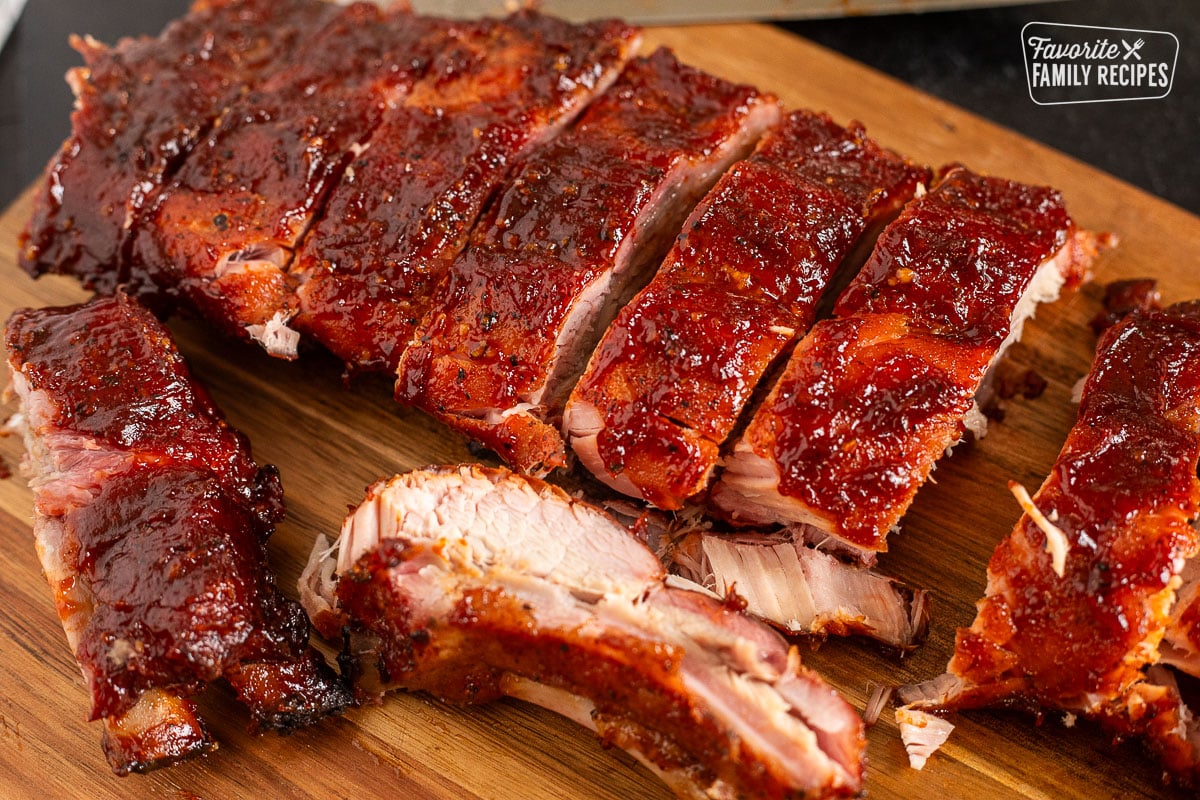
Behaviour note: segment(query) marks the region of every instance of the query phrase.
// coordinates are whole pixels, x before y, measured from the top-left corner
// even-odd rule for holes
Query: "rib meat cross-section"
[[[825,116],[799,110],[766,135],[753,155],[733,166],[695,210],[653,281],[624,308],[605,334],[566,406],[564,426],[575,454],[592,473],[612,487],[666,509],[676,509],[708,488],[723,446],[760,381],[781,353],[813,323],[819,299],[840,267],[853,271],[860,265],[876,233],[929,178],[928,171],[877,147],[859,126],[844,129]]]
[[[834,318],[821,321],[798,344],[785,369],[734,448],[712,497],[716,506],[737,521],[802,523],[862,551],[865,556],[886,549],[886,537],[912,502],[939,457],[963,436],[983,377],[1039,303],[1056,298],[1063,284],[1078,282],[1100,246],[1100,237],[1076,228],[1056,191],[977,174],[957,166],[944,173],[934,190],[914,201],[881,235],[867,264],[835,303]]]
[[[1159,310],[1139,311],[1104,334],[1082,394],[1079,416],[1051,472],[1033,498],[1023,497],[1025,512],[1009,536],[997,546],[988,566],[988,587],[971,628],[960,630],[946,676],[901,691],[901,698],[917,711],[971,708],[1001,704],[1061,710],[1096,719],[1116,736],[1143,735],[1177,779],[1195,786],[1200,778],[1200,729],[1165,662],[1198,676],[1194,587],[1200,540],[1193,523],[1200,515],[1200,301]]]
[[[280,593],[266,563],[266,540],[284,513],[277,472],[253,463],[245,438],[228,426],[206,392],[193,381],[167,330],[146,310],[120,294],[81,306],[19,311],[10,319],[5,333],[14,390],[21,401],[27,448],[26,466],[35,497],[35,540],[68,640],[91,692],[92,718],[105,720],[104,750],[114,771],[123,774],[175,761],[210,747],[211,741],[188,696],[219,677],[229,680],[251,712],[255,727],[288,729],[340,711],[351,699],[319,654],[308,645],[308,623],[300,606]]]
[[[864,742],[862,720],[820,678],[800,665],[797,651],[770,629],[708,595],[670,586],[656,557],[611,517],[543,482],[505,471],[466,466],[425,469],[376,484],[344,524],[335,559],[319,541],[301,590],[317,626],[333,636],[349,630],[342,664],[356,676],[360,694],[371,696],[393,687],[429,691],[446,700],[477,703],[508,695],[545,705],[596,730],[604,742],[630,750],[685,798],[808,798],[856,795],[860,788]]]
[[[399,400],[417,405],[478,440],[523,471],[540,472],[564,463],[564,443],[554,424],[601,331],[648,278],[670,246],[689,210],[734,160],[746,154],[780,112],[773,99],[748,86],[732,84],[679,63],[667,50],[631,62],[616,83],[592,104],[576,125],[532,154],[476,231],[468,250],[451,268],[414,341],[401,358],[396,391]]]

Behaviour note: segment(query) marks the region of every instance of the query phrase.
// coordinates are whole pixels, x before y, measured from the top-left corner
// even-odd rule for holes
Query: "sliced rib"
[[[284,513],[277,472],[253,463],[245,438],[229,427],[203,389],[193,381],[167,330],[147,311],[121,294],[79,306],[16,312],[5,331],[14,391],[21,400],[27,449],[26,466],[35,500],[35,541],[66,635],[92,694],[92,718],[106,720],[105,751],[115,772],[145,769],[195,753],[212,743],[186,697],[219,677],[228,678],[252,713],[255,727],[290,728],[341,710],[350,698],[319,655],[308,646],[308,624],[300,607],[280,594],[266,563],[266,539]]]
[[[779,114],[775,101],[750,87],[731,84],[679,63],[667,50],[630,62],[618,81],[594,102],[575,127],[533,153],[473,236],[471,246],[449,271],[412,345],[404,352],[398,372],[397,399],[421,407],[489,447],[522,471],[540,472],[564,463],[564,442],[554,426],[568,394],[605,326],[644,282],[667,251],[687,213],[732,161],[744,155]]]
[[[1200,775],[1200,730],[1167,669],[1155,664],[1171,650],[1184,650],[1178,638],[1196,634],[1191,620],[1196,556],[1200,551],[1200,538],[1192,524],[1200,514],[1197,464],[1200,457],[1200,301],[1135,314],[1104,334],[1084,388],[1078,418],[1052,470],[1008,538],[998,545],[988,565],[988,585],[971,628],[958,630],[955,652],[943,677],[901,691],[901,699],[918,709],[935,710],[1014,704],[1035,709],[1057,709],[1097,719],[1116,736],[1144,735],[1176,778],[1193,784]]]
[[[825,116],[798,110],[765,136],[755,153],[725,174],[684,225],[683,234],[650,284],[621,312],[605,334],[566,406],[563,424],[574,452],[591,472],[611,487],[665,509],[676,509],[708,488],[722,447],[759,382],[776,358],[812,324],[819,299],[841,264],[856,271],[883,221],[891,219],[929,177],[928,170],[912,165],[868,140],[861,126],[842,128]]]
[[[818,676],[800,666],[798,653],[772,630],[703,593],[670,588],[659,560],[611,517],[543,482],[504,471],[467,466],[424,469],[377,484],[344,524],[336,555],[337,584],[328,584],[314,616],[329,634],[349,630],[343,661],[357,677],[359,694],[371,696],[393,687],[426,691],[457,702],[485,702],[507,693],[539,703],[595,728],[605,742],[634,751],[685,797],[815,797],[856,795],[860,788],[864,742],[861,719]],[[334,557],[319,543],[307,576],[331,570]]]
[[[366,148],[387,107],[401,99],[447,41],[450,23],[395,10],[384,13],[374,4],[358,3],[338,9],[337,15],[297,43],[286,68],[244,94],[226,110],[167,185],[160,188],[137,227],[132,256],[137,263],[160,266],[157,281],[183,297],[211,323],[236,336],[254,338],[276,356],[295,357],[298,335],[285,324],[295,310],[294,286],[286,271],[298,245],[350,161]]]
[[[922,643],[928,630],[929,608],[927,591],[914,589],[856,563],[850,563],[785,534],[748,534],[734,535],[696,530],[676,537],[666,557],[672,571],[724,597],[734,594],[745,602],[747,611],[792,633],[808,635],[867,636],[899,650],[910,650]]]
[[[305,32],[321,27],[337,10],[332,5],[314,0],[212,0],[195,4],[190,14],[169,25],[158,38],[123,39],[112,49],[92,39],[73,38],[72,45],[83,56],[86,66],[73,69],[66,76],[76,96],[71,135],[47,167],[45,182],[34,199],[34,212],[20,240],[21,264],[33,274],[54,273],[72,274],[99,291],[111,292],[119,282],[150,292],[155,286],[139,265],[129,263],[124,250],[149,196],[171,176],[231,102],[280,68]]]
[[[322,343],[355,369],[384,369],[394,372],[404,346],[410,340],[448,266],[459,253],[484,206],[517,160],[528,150],[555,135],[614,80],[639,40],[635,28],[613,21],[574,25],[529,10],[504,19],[464,22],[452,29],[426,74],[397,107],[388,110],[369,147],[354,159],[290,269],[298,283],[299,314],[292,326]]]
[[[797,346],[784,371],[733,450],[713,494],[714,505],[736,521],[803,523],[867,553],[886,550],[886,536],[907,509],[938,458],[964,435],[984,375],[1039,303],[1055,299],[1064,283],[1079,281],[1100,246],[1101,238],[1076,228],[1056,191],[976,174],[957,166],[948,170],[933,191],[914,202],[882,233],[867,264],[836,302],[833,318],[819,322]]]

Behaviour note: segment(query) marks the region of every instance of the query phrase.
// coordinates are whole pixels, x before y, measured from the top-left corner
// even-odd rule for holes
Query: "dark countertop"
[[[1081,0],[976,10],[785,23],[790,30],[897,77],[910,84],[1055,147],[1192,211],[1200,214],[1200,163],[1195,152],[1200,136],[1200,15],[1194,0]],[[108,43],[124,35],[158,32],[168,20],[185,12],[190,0],[30,0],[0,59],[0,203],[7,204],[36,177],[68,131],[72,97],[61,76],[80,61],[66,44],[69,33],[88,33]],[[1054,106],[1037,106],[1028,94],[1020,40],[1020,30],[1030,20],[1173,32],[1180,43],[1173,90],[1164,99]]]

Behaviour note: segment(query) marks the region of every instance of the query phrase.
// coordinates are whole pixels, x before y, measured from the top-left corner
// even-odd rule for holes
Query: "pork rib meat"
[[[988,586],[971,627],[957,631],[955,653],[944,676],[901,690],[901,698],[915,711],[962,709],[1001,704],[1060,710],[1097,720],[1117,737],[1143,736],[1178,780],[1195,786],[1200,778],[1200,728],[1165,663],[1200,675],[1191,638],[1196,636],[1195,584],[1200,538],[1193,524],[1200,514],[1200,301],[1135,313],[1104,334],[1082,393],[1078,419],[1046,480],[1032,498],[1021,498],[1025,511],[1010,535],[997,546],[988,565]]]
[[[1057,191],[976,174],[960,166],[946,170],[932,191],[909,204],[899,218],[884,230],[862,271],[836,301],[833,318],[819,322],[797,346],[783,372],[725,462],[726,469],[713,492],[713,503],[731,518],[741,522],[805,524],[869,555],[886,549],[886,537],[909,506],[939,457],[964,435],[982,378],[1039,303],[1056,298],[1064,284],[1078,282],[1101,245],[1101,238],[1075,227]]]
[[[505,18],[462,23],[449,29],[421,79],[384,116],[369,145],[353,159],[288,271],[298,286],[295,328],[325,345],[355,370],[381,369],[394,372],[404,347],[411,339],[449,265],[460,254],[481,211],[525,152],[555,135],[616,78],[640,38],[635,28],[613,20],[574,25],[531,10]]]
[[[732,84],[679,62],[663,49],[629,63],[616,83],[590,106],[575,126],[530,155],[474,234],[469,249],[452,265],[413,341],[400,360],[396,399],[422,408],[485,445],[522,471],[542,472],[565,463],[565,447],[556,425],[566,399],[602,332],[618,310],[645,283],[671,245],[686,215],[732,161],[746,154],[780,112],[773,99],[748,86]]]
[[[20,241],[20,262],[31,274],[58,273],[75,275],[90,287],[109,293],[120,283],[148,297],[164,290],[153,278],[158,264],[132,263],[128,251],[145,206],[210,131],[224,111],[244,93],[274,75],[286,61],[279,54],[299,51],[298,42],[338,13],[335,5],[307,0],[204,0],[154,38],[123,39],[111,49],[90,38],[71,40],[87,65],[70,71],[67,78],[76,96],[71,135],[46,168],[46,178],[34,200],[34,211]],[[168,297],[157,297],[159,303],[170,303]]]
[[[575,454],[594,475],[614,488],[665,509],[676,509],[708,488],[723,445],[762,378],[779,355],[812,325],[819,299],[840,268],[856,271],[882,223],[893,217],[921,184],[929,183],[928,171],[876,146],[859,125],[843,129],[826,116],[797,110],[764,137],[757,150],[726,173],[684,224],[683,232],[650,284],[623,308],[600,342],[565,408],[564,426]]]
[[[632,751],[683,797],[738,798],[807,798],[857,795],[860,788],[864,739],[861,719],[817,676],[800,665],[798,653],[769,628],[704,593],[671,587],[656,557],[611,517],[543,482],[504,470],[464,466],[425,469],[376,484],[344,523],[335,556],[319,541],[301,589],[317,626],[329,635],[349,631],[342,662],[357,679],[358,693],[370,698],[392,687],[427,691],[453,702],[482,702],[507,694],[540,703],[595,728],[604,741]],[[337,582],[325,580],[336,568]]]
[[[212,745],[188,695],[223,676],[250,709],[255,727],[289,729],[340,711],[351,698],[308,641],[308,623],[300,606],[279,592],[266,562],[266,539],[284,513],[277,472],[253,463],[245,438],[229,427],[207,394],[193,379],[166,329],[145,309],[120,294],[79,306],[19,311],[7,322],[6,341],[13,388],[21,402],[27,450],[25,465],[35,497],[34,539],[68,639],[91,693],[93,719],[105,720],[104,750],[114,771],[122,774],[176,761]]]

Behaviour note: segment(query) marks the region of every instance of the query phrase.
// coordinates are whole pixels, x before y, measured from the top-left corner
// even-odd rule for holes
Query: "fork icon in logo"
[[[1122,59],[1127,61],[1132,56],[1141,62],[1142,56],[1138,51],[1143,47],[1145,43],[1144,39],[1139,38],[1131,45],[1122,38],[1121,43],[1125,48],[1126,51]]]

